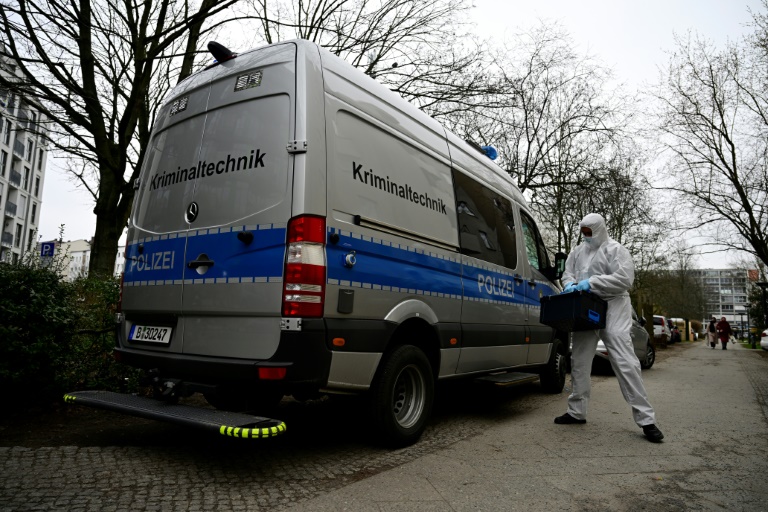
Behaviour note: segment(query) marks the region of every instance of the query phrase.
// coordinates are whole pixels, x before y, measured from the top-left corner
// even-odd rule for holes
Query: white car
[[[768,350],[768,328],[761,333],[760,344],[761,348],[764,350]]]
[[[654,331],[654,336],[656,340],[666,344],[671,338],[671,331],[668,325],[667,319],[663,316],[657,315],[653,315]]]

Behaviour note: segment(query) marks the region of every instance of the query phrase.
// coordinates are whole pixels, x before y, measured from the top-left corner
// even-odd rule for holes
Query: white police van
[[[564,386],[567,337],[539,323],[540,297],[555,293],[560,272],[552,264],[524,198],[509,177],[487,157],[392,92],[332,54],[307,41],[289,41],[237,55],[219,54],[219,62],[179,83],[159,113],[145,160],[129,225],[117,354],[125,363],[150,370],[159,397],[171,399],[199,391],[220,410],[257,410],[289,394],[301,398],[323,393],[368,393],[371,417],[379,438],[395,446],[417,441],[430,415],[436,380],[474,376],[504,383],[539,376],[544,390],[559,393]]]

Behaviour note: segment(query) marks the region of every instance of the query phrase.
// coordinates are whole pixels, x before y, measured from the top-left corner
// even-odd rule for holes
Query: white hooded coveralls
[[[600,330],[572,332],[572,392],[568,399],[568,413],[576,419],[586,419],[591,389],[591,369],[597,346],[598,339],[602,339],[607,349],[610,362],[619,383],[622,394],[631,407],[636,425],[641,426],[655,423],[654,411],[648,400],[642,379],[640,363],[634,351],[630,335],[632,322],[631,303],[628,292],[634,281],[634,264],[629,251],[620,244],[608,236],[604,219],[599,214],[587,214],[579,225],[592,229],[592,240],[585,239],[568,256],[562,282],[575,284],[589,278],[590,291],[607,301],[606,327]]]

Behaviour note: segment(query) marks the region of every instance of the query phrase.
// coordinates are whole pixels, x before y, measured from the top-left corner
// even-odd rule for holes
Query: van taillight
[[[288,225],[286,258],[285,263],[283,300],[282,313],[284,317],[319,317],[323,316],[326,273],[325,246],[326,226],[324,217],[305,215],[291,219]]]

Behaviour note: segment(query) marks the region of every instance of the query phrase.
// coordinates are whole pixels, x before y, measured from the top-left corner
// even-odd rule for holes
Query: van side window
[[[549,259],[541,237],[533,219],[525,213],[521,211],[521,215],[525,247],[529,263],[532,267],[538,270],[542,270],[550,267]]]
[[[517,267],[517,258],[515,226],[512,206],[510,201],[454,169],[453,175],[456,192],[458,225],[460,233],[460,249],[463,254],[512,269]]]

